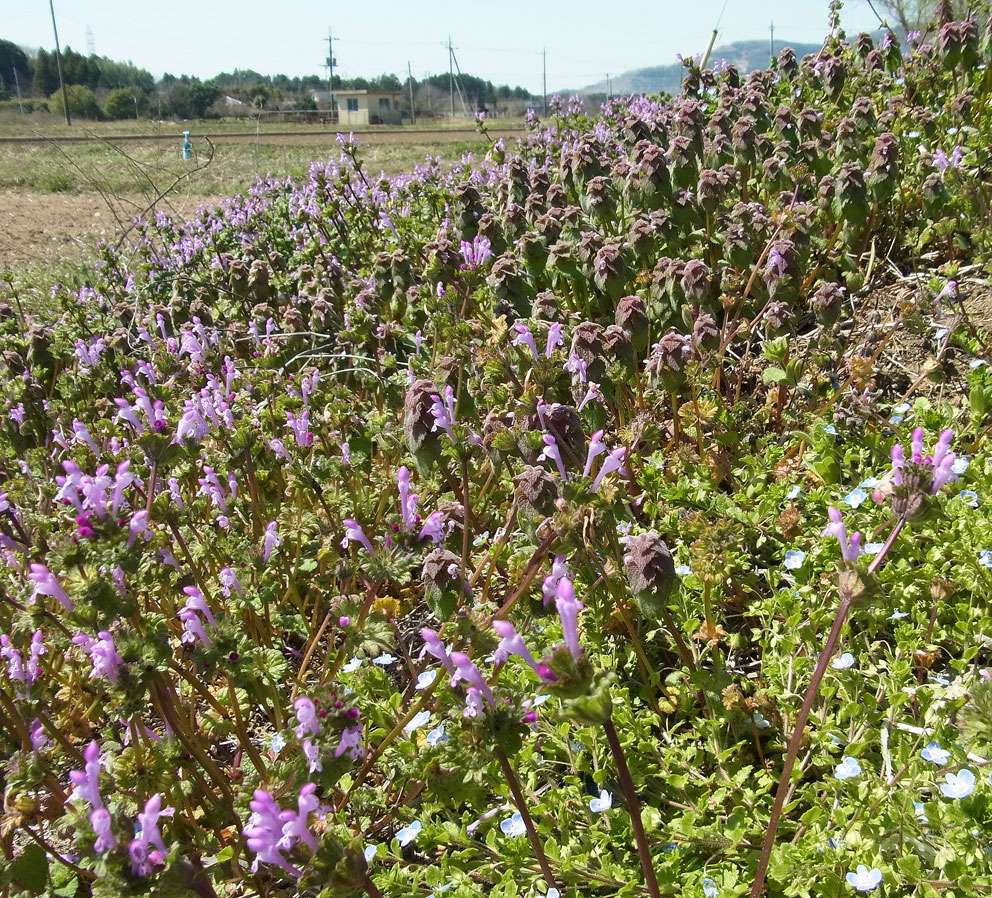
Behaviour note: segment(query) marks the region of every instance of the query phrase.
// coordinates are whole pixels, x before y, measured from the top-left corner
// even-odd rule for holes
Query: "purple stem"
[[[649,894],[654,898],[662,898],[656,877],[649,847],[641,818],[640,806],[636,791],[619,737],[611,719],[607,718],[603,723],[606,736],[617,767],[618,776],[622,786],[635,837],[640,862]]]
[[[801,746],[804,730],[820,685],[837,644],[843,626],[855,596],[849,594],[842,597],[830,632],[804,697],[803,703],[797,717],[780,778],[751,892],[749,898],[758,898],[762,891],[773,845],[788,791],[792,771]],[[897,523],[889,535],[881,551],[868,568],[868,574],[873,574],[879,567],[906,522],[902,517]]]

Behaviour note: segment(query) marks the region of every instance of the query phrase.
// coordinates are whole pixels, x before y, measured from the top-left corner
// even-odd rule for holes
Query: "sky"
[[[409,63],[415,78],[447,71],[449,33],[461,71],[502,84],[521,85],[538,95],[542,88],[542,48],[546,48],[548,92],[579,88],[631,69],[672,63],[677,53],[692,55],[704,51],[714,28],[719,27],[718,43],[769,38],[769,24],[774,20],[776,41],[818,42],[826,35],[827,0],[625,0],[621,4],[582,0],[498,0],[494,2],[378,0],[368,2],[318,3],[307,0],[106,0],[54,0],[61,44],[88,53],[87,30],[91,29],[97,55],[131,61],[159,77],[165,72],[206,77],[247,67],[264,74],[325,74],[328,27],[333,28],[337,75],[371,77],[388,71],[404,77]],[[7,5],[0,23],[0,37],[28,47],[54,48],[49,5],[42,0]],[[850,34],[876,28],[878,22],[865,0],[848,0],[841,19]]]

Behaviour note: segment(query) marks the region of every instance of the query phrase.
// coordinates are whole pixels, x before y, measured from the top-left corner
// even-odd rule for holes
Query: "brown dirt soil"
[[[105,198],[98,193],[41,193],[14,190],[0,193],[0,268],[32,268],[44,266],[48,263],[83,262],[93,259],[93,247],[101,239],[117,239],[134,216],[147,210],[149,200],[139,195],[128,195]],[[158,206],[173,215],[188,217],[201,205],[210,205],[220,198],[171,195]]]
[[[912,395],[924,395],[936,399],[952,400],[961,393],[969,371],[969,364],[976,356],[953,345],[945,346],[937,328],[952,328],[977,337],[986,348],[980,355],[989,360],[988,335],[992,333],[992,284],[979,277],[961,277],[959,281],[959,303],[944,301],[938,306],[933,303],[933,294],[924,280],[906,279],[874,291],[860,300],[844,377],[854,374],[858,385],[858,360],[877,357],[874,365],[864,367],[871,375],[871,380],[861,383],[893,399],[901,397],[912,389]],[[898,321],[898,328],[889,336],[891,321]]]

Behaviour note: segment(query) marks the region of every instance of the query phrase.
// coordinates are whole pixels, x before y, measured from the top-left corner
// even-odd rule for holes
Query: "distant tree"
[[[33,83],[32,88],[35,95],[42,97],[49,97],[59,86],[55,56],[43,50],[39,50],[35,61]]]
[[[258,109],[264,109],[275,94],[270,87],[262,82],[257,82],[249,88],[247,96],[252,105]]]
[[[877,0],[881,13],[886,14],[891,26],[904,34],[910,31],[926,28],[933,20],[942,0]],[[956,20],[965,19],[977,4],[968,0],[945,0],[950,15]]]
[[[0,89],[5,89],[10,96],[15,94],[15,71],[16,73],[16,81],[20,86],[22,94],[27,94],[31,88],[32,73],[29,59],[22,49],[12,42],[5,40],[0,40]]]
[[[167,114],[180,119],[193,119],[205,117],[208,108],[220,97],[220,90],[212,84],[205,84],[195,79],[186,79],[175,82],[166,92],[164,107]]]
[[[84,85],[66,85],[65,92],[68,101],[70,114],[76,117],[97,120],[102,119],[102,112],[92,90]],[[49,99],[49,108],[52,113],[58,115],[64,115],[66,101],[63,97],[63,91],[59,89],[53,93]]]
[[[137,118],[147,111],[149,103],[147,94],[138,87],[127,87],[114,90],[109,93],[104,104],[104,111],[107,118],[115,120]]]
[[[293,102],[291,109],[298,111],[317,111],[317,106],[316,102],[313,98],[312,94],[306,93],[308,94],[302,94]]]

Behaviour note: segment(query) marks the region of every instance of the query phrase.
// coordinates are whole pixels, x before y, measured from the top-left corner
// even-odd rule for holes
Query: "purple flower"
[[[539,456],[539,460],[551,460],[555,462],[559,475],[563,480],[566,479],[566,472],[563,463],[560,451],[557,445],[556,439],[552,436],[546,434],[542,436],[545,446]]]
[[[537,673],[538,665],[521,637],[510,622],[502,620],[493,620],[493,627],[500,636],[501,641],[494,655],[494,659],[498,664],[506,661],[510,655],[516,655],[520,657]]]
[[[536,360],[539,356],[538,350],[532,333],[529,327],[521,323],[517,323],[512,326],[518,335],[511,341],[512,345],[525,345],[530,348],[532,355]]]
[[[452,687],[460,681],[465,681],[478,690],[485,698],[491,708],[495,709],[495,699],[489,687],[476,666],[467,655],[461,652],[452,652],[449,657],[456,670],[451,682]]]
[[[343,732],[341,740],[334,753],[335,758],[341,757],[346,751],[350,759],[357,760],[365,755],[365,751],[361,744],[362,732],[362,727],[360,723],[349,727]]]
[[[550,358],[556,346],[564,345],[563,326],[559,323],[555,322],[550,325],[547,337],[545,351],[545,357]]]
[[[434,419],[434,423],[431,428],[431,432],[436,432],[439,427],[447,433],[452,442],[457,442],[452,426],[454,422],[453,405],[450,403],[446,406],[439,395],[435,394],[432,397],[432,405],[430,411]],[[453,392],[449,385],[447,391]]]
[[[626,471],[623,467],[623,462],[626,450],[622,447],[611,451],[604,461],[591,486],[590,491],[596,491],[604,478],[611,473],[617,471],[622,475],[626,475]]]
[[[29,577],[35,584],[31,601],[32,605],[40,595],[56,598],[63,606],[67,612],[73,612],[74,604],[55,577],[44,564],[31,563]]]
[[[371,557],[375,558],[375,553],[362,528],[354,519],[345,519],[343,523],[346,529],[344,537],[341,542],[341,547],[346,550],[351,542],[357,542],[367,550]]]
[[[425,519],[418,535],[418,541],[428,538],[436,544],[442,543],[444,536],[444,514],[440,511],[434,511]]]
[[[840,544],[842,557],[847,562],[855,562],[861,553],[861,534],[856,532],[848,539],[846,528],[839,510],[829,506],[828,511],[830,522],[821,534],[822,537],[834,536]]]
[[[169,852],[163,841],[158,825],[158,821],[161,816],[170,816],[175,812],[172,807],[161,809],[161,795],[157,793],[147,800],[143,811],[137,815],[137,821],[140,828],[140,837],[147,843],[155,846],[162,856],[167,856]]]
[[[607,446],[602,440],[604,430],[598,430],[593,433],[591,438],[586,461],[582,476],[586,477],[590,476],[594,459],[607,450]]]
[[[112,635],[107,631],[100,631],[96,640],[84,634],[79,634],[72,638],[72,642],[82,647],[83,651],[89,655],[92,666],[90,677],[94,678],[104,676],[114,684],[118,683],[118,672],[123,662],[117,653]]]
[[[247,847],[257,855],[251,866],[251,872],[257,872],[260,863],[272,864],[285,870],[295,877],[299,877],[302,871],[288,862],[281,852],[291,850],[294,842],[291,838],[283,839],[284,813],[268,791],[255,789],[253,800],[249,804],[252,815],[243,830]],[[291,816],[296,816],[290,811]]]
[[[89,743],[84,751],[84,770],[78,770],[70,771],[69,777],[75,788],[70,796],[70,801],[80,799],[86,802],[94,809],[103,808],[102,799],[99,792],[100,754],[99,744],[94,740]]]
[[[101,807],[90,811],[90,823],[97,837],[94,843],[94,851],[98,854],[102,854],[116,847],[118,843],[111,830],[111,818],[109,812]]]
[[[588,382],[588,388],[585,395],[576,408],[580,413],[587,403],[594,400],[602,403],[603,397],[599,384],[592,382]]]
[[[558,582],[556,588],[556,606],[562,625],[564,644],[576,661],[582,657],[582,651],[578,639],[577,621],[578,613],[585,607],[576,596],[573,583],[568,577],[562,577]]]
[[[421,628],[420,634],[425,644],[420,654],[421,658],[425,653],[432,656],[441,662],[450,675],[455,676],[455,668],[444,644],[441,640],[437,632],[429,628]]]
[[[308,739],[302,740],[302,748],[304,756],[307,760],[308,766],[308,772],[312,773],[317,772],[322,772],[323,768],[319,755],[320,751],[319,746]]]
[[[296,699],[294,706],[298,723],[295,731],[297,739],[302,739],[306,734],[319,734],[321,730],[317,716],[315,706],[311,699],[302,696]]]
[[[275,521],[267,523],[265,530],[264,537],[263,562],[268,562],[270,556],[273,549],[283,544],[283,540],[279,535],[277,531],[277,525]]]
[[[552,567],[552,573],[546,577],[543,583],[542,592],[543,603],[546,608],[555,599],[558,582],[564,577],[569,576],[569,571],[566,562],[566,556],[560,555],[555,558]]]
[[[8,679],[12,681],[26,681],[26,675],[22,657],[18,649],[11,645],[8,634],[0,635],[0,658],[6,659],[8,666]]]
[[[401,501],[401,512],[404,529],[409,530],[416,524],[416,509],[419,498],[416,494],[410,494],[410,484],[409,471],[406,466],[401,466],[397,473],[398,489]]]
[[[219,579],[222,585],[222,591],[225,597],[230,596],[232,588],[239,595],[243,595],[243,591],[237,576],[231,568],[228,567],[223,569],[219,573]]]

